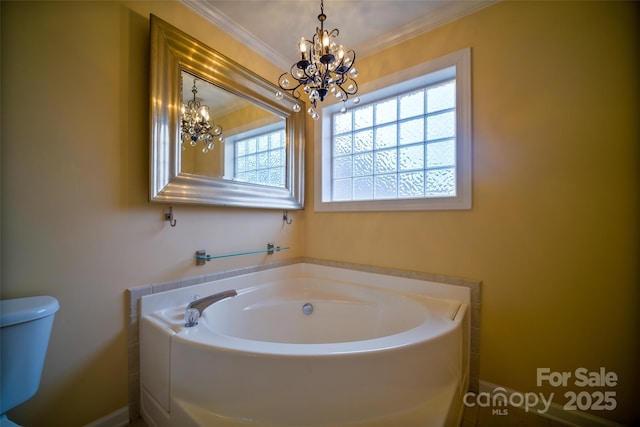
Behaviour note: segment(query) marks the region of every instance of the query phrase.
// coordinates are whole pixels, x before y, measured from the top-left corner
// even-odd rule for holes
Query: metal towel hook
[[[175,219],[174,218],[172,207],[170,207],[168,213],[165,213],[165,221],[169,221],[171,227],[175,227],[177,223],[177,220]]]
[[[288,211],[284,211],[283,214],[283,221],[288,225],[290,225],[293,221],[293,220],[289,218],[289,214]]]

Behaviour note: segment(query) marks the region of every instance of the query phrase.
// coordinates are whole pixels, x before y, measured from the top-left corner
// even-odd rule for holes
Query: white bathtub
[[[466,391],[468,371],[468,320],[469,290],[463,287],[308,264],[293,265],[216,281],[193,287],[143,297],[141,304],[141,355],[142,415],[149,426],[382,426],[439,426],[459,424],[462,410],[461,397]],[[234,288],[239,295],[215,303],[205,310],[197,326],[185,328],[183,318],[187,302],[196,294],[203,296]],[[303,313],[303,304],[313,305],[312,314]]]

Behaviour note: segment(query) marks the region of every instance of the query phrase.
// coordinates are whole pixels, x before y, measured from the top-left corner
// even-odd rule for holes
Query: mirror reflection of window
[[[286,135],[283,121],[234,136],[227,142],[225,154],[225,166],[226,178],[238,181],[277,187],[286,187]]]

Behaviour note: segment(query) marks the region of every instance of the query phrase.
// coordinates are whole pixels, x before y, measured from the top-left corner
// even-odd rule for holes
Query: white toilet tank
[[[55,313],[60,308],[57,300],[50,296],[36,296],[30,297],[4,300],[0,301],[0,381],[1,385],[0,396],[0,414],[4,414],[9,410],[32,397],[38,389]]]

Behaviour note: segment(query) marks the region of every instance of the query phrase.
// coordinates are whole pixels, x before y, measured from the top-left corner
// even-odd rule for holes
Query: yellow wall
[[[631,2],[503,2],[359,62],[359,84],[469,46],[472,50],[473,122],[473,210],[455,212],[353,213],[306,213],[305,256],[473,278],[483,280],[480,352],[480,379],[525,392],[556,392],[556,402],[565,403],[564,390],[536,387],[536,367],[548,367],[556,371],[571,371],[583,366],[593,371],[603,366],[618,373],[617,411],[595,414],[628,422],[639,418],[637,406],[639,315],[638,229],[639,89],[637,5]]]
[[[619,373],[618,410],[598,415],[629,423],[638,421],[633,385],[638,379],[638,287],[638,119],[637,6],[631,2],[503,2],[374,56],[358,59],[361,83],[471,45],[473,52],[474,205],[471,211],[387,213],[314,213],[311,201],[304,212],[293,213],[294,224],[282,226],[281,212],[176,206],[177,228],[162,221],[167,206],[148,203],[148,17],[151,12],[273,81],[281,71],[176,2],[0,2],[2,23],[2,95],[2,298],[49,293],[61,300],[39,393],[10,414],[16,422],[34,427],[55,425],[82,426],[127,404],[127,351],[124,289],[266,261],[261,255],[215,261],[196,269],[191,257],[196,248],[219,252],[257,248],[272,240],[293,248],[268,259],[304,256],[483,279],[480,378],[522,391],[554,391],[535,387],[536,367],[569,370],[604,366]],[[307,200],[313,201],[313,141],[308,138]]]
[[[20,426],[82,426],[127,405],[127,351],[125,289],[302,255],[302,213],[290,212],[294,224],[283,226],[281,211],[173,206],[178,225],[173,229],[162,219],[168,205],[148,203],[149,169],[149,13],[154,14],[270,80],[277,78],[281,71],[177,2],[7,2],[0,2],[2,22],[2,231],[2,299],[45,293],[57,297],[61,306],[55,321],[40,389],[35,397],[9,414]],[[204,267],[196,267],[193,256],[198,249],[219,253],[265,248],[270,240],[292,249],[271,255],[254,255],[212,261]]]

